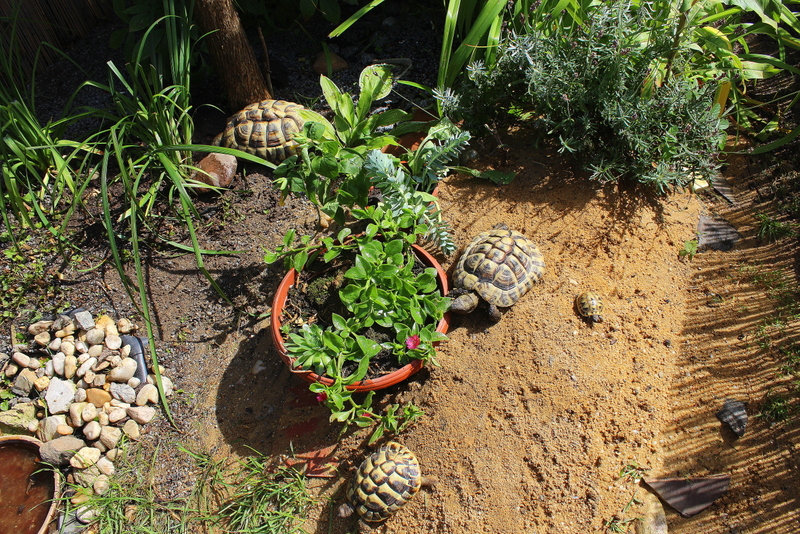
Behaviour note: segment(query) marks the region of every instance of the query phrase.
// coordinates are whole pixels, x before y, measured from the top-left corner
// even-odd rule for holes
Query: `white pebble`
[[[122,342],[120,336],[116,335],[110,335],[106,337],[105,342],[106,347],[111,350],[117,350],[121,348]]]
[[[30,362],[30,357],[20,352],[15,352],[12,357],[12,360],[21,367],[27,368]]]
[[[128,379],[127,385],[134,389],[138,387],[141,383],[140,379],[136,377],[132,377],[129,381]]]
[[[159,398],[158,394],[158,390],[156,386],[152,384],[146,384],[138,391],[136,398],[136,406],[145,406],[149,402],[154,404],[158,402]]]
[[[75,352],[75,347],[73,342],[67,341],[62,341],[60,348],[60,351],[66,356],[72,356]]]
[[[62,338],[57,337],[52,340],[48,346],[48,348],[52,351],[59,351],[62,343]]]
[[[87,397],[86,389],[82,388],[77,388],[75,393],[74,402],[85,402]]]
[[[70,463],[73,467],[80,469],[84,469],[95,464],[102,454],[100,450],[94,447],[83,447],[75,453],[75,455],[71,458]]]
[[[99,438],[102,428],[102,427],[98,421],[89,421],[83,428],[83,433],[87,440],[93,441]]]
[[[81,417],[84,422],[89,422],[93,420],[97,417],[97,408],[91,403],[86,403],[81,413]]]

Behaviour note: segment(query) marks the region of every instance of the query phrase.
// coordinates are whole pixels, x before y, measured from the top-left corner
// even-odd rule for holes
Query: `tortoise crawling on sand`
[[[463,252],[454,272],[454,290],[449,293],[454,297],[450,309],[457,313],[470,313],[477,307],[481,299],[488,304],[490,317],[496,322],[502,317],[499,308],[506,308],[513,305],[543,277],[545,270],[543,257],[537,246],[520,232],[508,229],[506,225],[500,224],[493,229],[482,233],[475,237]]]
[[[593,291],[587,291],[576,296],[575,305],[579,313],[584,319],[594,322],[602,322],[602,315],[604,307],[603,301],[601,296]]]
[[[273,163],[278,163],[295,154],[293,136],[302,131],[304,121],[297,112],[305,108],[298,104],[281,100],[266,100],[249,105],[228,119],[225,130],[214,139],[212,145],[238,149],[263,158]]]
[[[384,521],[401,508],[417,493],[423,483],[419,463],[415,455],[402,444],[395,442],[388,442],[365,459],[359,467],[348,489],[347,496],[348,502],[340,506],[339,515],[346,518],[356,511],[362,521],[375,524]]]

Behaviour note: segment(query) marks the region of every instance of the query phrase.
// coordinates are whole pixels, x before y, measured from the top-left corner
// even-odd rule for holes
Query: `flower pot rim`
[[[286,301],[289,289],[296,283],[300,273],[291,267],[281,280],[273,300],[270,324],[273,343],[279,355],[290,371],[310,383],[318,382],[327,385],[333,385],[333,380],[327,377],[321,376],[309,370],[299,370],[293,368],[293,359],[289,357],[280,329],[281,325],[280,316]],[[357,391],[372,391],[386,388],[403,381],[420,370],[424,365],[424,360],[415,359],[402,367],[377,378],[364,380],[348,385],[347,389]],[[417,244],[412,244],[413,249],[423,262],[436,269],[438,282],[443,295],[448,294],[448,286],[447,275],[436,259],[428,252]],[[436,331],[446,334],[449,328],[451,312],[447,311],[437,325]],[[434,346],[439,344],[435,341]]]
[[[45,534],[50,531],[49,527],[53,520],[59,504],[59,497],[61,493],[61,481],[58,473],[55,469],[53,472],[53,481],[54,483],[52,493],[49,500],[50,505],[46,516],[36,534]],[[31,448],[35,448],[38,455],[43,443],[41,440],[31,436],[19,434],[5,434],[0,436],[0,445],[8,444],[12,446],[16,443]]]

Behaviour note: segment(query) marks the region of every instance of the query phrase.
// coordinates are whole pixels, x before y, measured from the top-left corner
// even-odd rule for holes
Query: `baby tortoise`
[[[600,295],[592,291],[587,291],[578,295],[575,300],[575,305],[581,316],[594,322],[602,322],[602,313],[604,308],[603,301]]]
[[[499,308],[510,307],[532,288],[534,284],[542,279],[545,271],[545,265],[542,254],[534,243],[522,234],[501,224],[492,229],[476,236],[463,252],[454,272],[454,289],[450,294],[457,297],[451,303],[451,310],[458,313],[471,313],[482,299],[489,305],[489,315],[496,322],[502,317]]]
[[[361,520],[370,523],[378,523],[385,520],[406,504],[411,497],[417,493],[423,483],[419,463],[415,455],[402,444],[395,442],[388,442],[365,459],[358,469],[349,487],[347,494],[348,501],[339,507],[339,516],[348,518],[355,510],[359,515]]]
[[[249,105],[228,119],[225,130],[214,139],[212,145],[238,149],[263,158],[277,164],[295,153],[294,148],[293,136],[302,130],[304,122],[297,111],[304,109],[301,105],[281,100],[266,100]]]

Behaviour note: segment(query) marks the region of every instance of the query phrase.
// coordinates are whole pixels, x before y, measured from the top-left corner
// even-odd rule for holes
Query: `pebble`
[[[117,323],[117,327],[120,334],[128,334],[137,329],[131,321],[126,318],[121,318]]]
[[[83,410],[87,404],[86,402],[73,402],[69,407],[69,413],[70,421],[73,427],[80,427],[84,424],[81,416]]]
[[[55,369],[52,360],[49,360],[45,365],[44,370],[45,368],[45,373],[48,377],[52,378],[55,374]]]
[[[90,499],[90,495],[85,492],[79,492],[71,498],[70,502],[75,505],[80,505],[86,502]]]
[[[49,330],[54,321],[41,320],[37,322],[30,325],[27,330],[30,335],[35,336],[40,334]]]
[[[85,360],[77,370],[75,375],[82,378],[91,368],[91,367],[97,363],[97,359],[90,357]]]
[[[165,396],[171,396],[174,392],[174,385],[170,378],[169,378],[163,374],[161,376],[162,387],[164,391]],[[154,374],[149,374],[146,383],[156,385],[156,378]]]
[[[17,375],[13,384],[11,390],[16,396],[28,397],[33,388],[33,384],[38,377],[36,375],[31,369],[22,369]]]
[[[90,312],[83,310],[77,312],[73,314],[73,319],[76,325],[80,328],[87,331],[95,327],[95,322]]]
[[[21,367],[23,368],[27,368],[30,362],[30,357],[25,354],[19,352],[15,352],[12,357],[12,361],[13,361]]]
[[[139,391],[136,396],[136,402],[135,402],[137,406],[145,406],[149,402],[154,404],[158,402],[159,397],[158,390],[156,386],[152,384],[145,384]]]
[[[115,472],[115,467],[113,463],[107,456],[103,456],[97,461],[96,465],[97,467],[103,475],[112,476]],[[116,450],[115,448],[110,450]]]
[[[102,495],[106,493],[110,488],[108,479],[108,475],[105,474],[98,476],[92,486],[93,491],[97,495]],[[101,458],[100,461],[104,460],[104,458]],[[112,466],[113,469],[113,463]]]
[[[46,331],[39,334],[34,337],[34,341],[41,346],[47,346],[51,340],[51,336],[49,332]]]
[[[113,462],[118,458],[119,453],[119,449],[115,448],[111,449],[105,453],[105,457],[109,460]]]
[[[86,506],[80,506],[76,511],[76,517],[80,523],[86,525],[94,521],[94,520],[98,514],[98,511],[96,507]]]
[[[70,381],[53,377],[50,381],[48,389],[44,396],[48,411],[52,414],[57,414],[66,413],[69,409],[70,405],[75,401],[76,390],[75,385]]]
[[[138,407],[131,407],[126,410],[128,416],[135,421],[140,424],[146,424],[150,422],[155,415],[156,410],[152,407],[148,406],[142,406]]]
[[[88,355],[99,360],[99,358],[102,354],[105,346],[96,344],[91,346],[90,346],[88,351],[87,352]]]
[[[19,371],[19,367],[15,364],[11,363],[7,365],[5,373],[8,378],[15,376],[18,371]]]
[[[74,343],[75,349],[77,352],[81,353],[85,353],[88,351],[88,347],[84,341],[80,340],[79,340]]]
[[[83,434],[87,440],[93,441],[99,438],[103,427],[96,421],[89,421],[83,428]]]
[[[126,358],[121,361],[119,366],[112,369],[108,375],[108,380],[114,382],[126,382],[133,377],[137,367],[136,361],[130,358]]]
[[[44,442],[50,441],[61,434],[58,430],[61,426],[66,426],[71,429],[66,423],[66,417],[62,414],[57,415],[51,415],[45,418],[41,423],[39,427],[39,439]]]
[[[88,350],[87,352],[79,353],[76,360],[78,365],[82,365],[84,363],[91,357],[88,353]]]
[[[81,412],[81,417],[83,421],[88,423],[96,418],[98,413],[97,408],[95,405],[87,401]]]
[[[98,415],[98,421],[101,425],[105,426],[109,424],[109,418],[107,413],[103,411],[101,411]]]
[[[45,375],[36,379],[34,382],[34,388],[39,392],[43,392],[49,385],[50,379],[51,378]]]
[[[113,424],[119,422],[127,417],[127,413],[126,409],[122,408],[114,408],[108,413],[108,417],[109,423]]]
[[[102,454],[100,450],[94,447],[83,447],[75,453],[75,454],[70,460],[70,465],[79,469],[84,469],[95,464]]]
[[[134,389],[135,388],[129,384],[111,383],[110,393],[113,398],[117,399],[129,404],[135,403],[136,399],[136,393]],[[134,378],[130,379],[134,381]]]
[[[93,404],[96,408],[101,408],[108,402],[112,401],[112,395],[108,392],[98,388],[88,388],[86,392],[87,401]]]
[[[130,439],[137,440],[140,438],[140,428],[138,423],[135,420],[131,419],[124,424],[123,429],[124,434],[130,438]]]
[[[122,430],[116,427],[110,426],[106,426],[102,428],[100,435],[100,440],[103,445],[108,449],[112,449],[116,447],[122,435]]]
[[[77,358],[73,355],[66,355],[64,363],[64,378],[70,379],[74,377],[77,370]]]
[[[82,388],[78,388],[76,391],[75,396],[75,402],[85,402],[87,398],[86,389]]]
[[[83,441],[73,436],[67,435],[52,440],[45,443],[40,447],[40,455],[43,461],[52,465],[59,466],[69,463],[76,451],[85,446]]]
[[[61,338],[55,337],[57,338],[53,338],[48,346],[50,350],[55,352],[60,350],[60,347],[62,343],[62,338]]]
[[[107,335],[109,325],[114,325],[114,320],[109,316],[104,314],[98,316],[95,320],[95,328],[103,330]]]
[[[105,336],[105,331],[99,328],[95,327],[87,331],[85,337],[85,341],[90,345],[98,345],[104,342]]]
[[[74,355],[75,351],[75,346],[73,342],[69,341],[62,341],[60,348],[60,351],[66,356],[70,356]]]
[[[29,368],[33,370],[37,370],[41,368],[42,366],[41,362],[39,359],[35,358],[30,358],[29,362],[28,367]]]
[[[122,342],[120,336],[116,335],[108,335],[105,340],[105,345],[108,349],[113,350],[117,350],[121,348]]]

